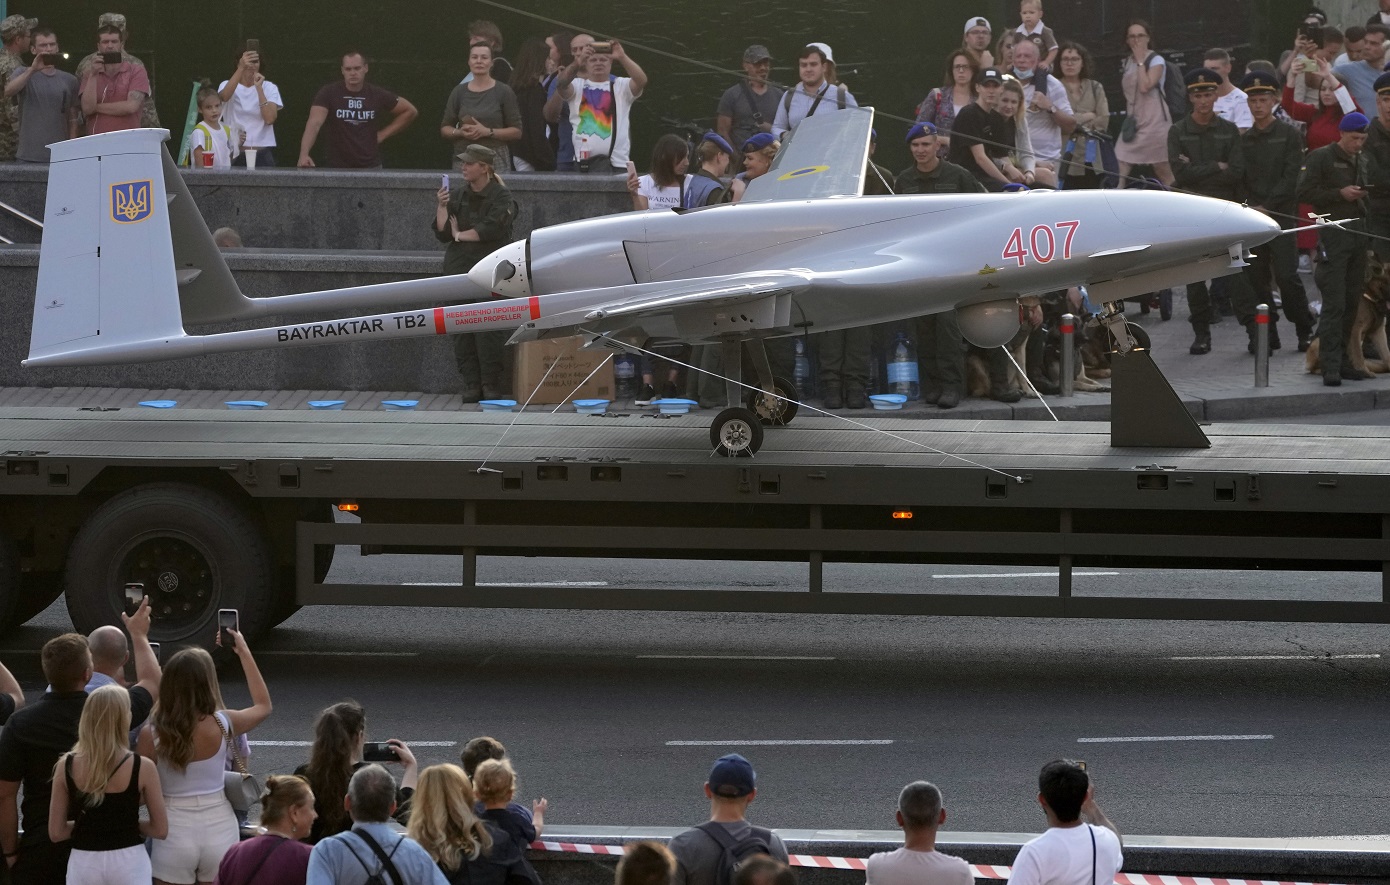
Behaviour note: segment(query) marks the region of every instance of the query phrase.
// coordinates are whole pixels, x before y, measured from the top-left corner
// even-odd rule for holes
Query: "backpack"
[[[710,821],[696,827],[716,842],[722,850],[716,869],[715,885],[732,885],[736,868],[744,860],[755,855],[771,855],[772,830],[750,825],[750,831],[740,839],[735,839],[723,825],[717,822]]]
[[[847,103],[847,88],[845,84],[836,84],[836,98],[838,109],[845,110]],[[793,98],[794,88],[790,88],[784,91],[783,107],[785,112],[789,115]],[[816,96],[812,105],[805,116],[812,116],[818,108],[828,89],[823,89]]]
[[[366,843],[381,863],[374,873],[351,846],[347,845],[348,850],[363,868],[367,875],[364,885],[408,885],[391,859],[404,841],[404,836],[400,839],[388,855],[368,833],[358,827],[349,831]]]
[[[1165,69],[1161,84],[1165,108],[1168,113],[1170,121],[1179,119],[1187,114],[1188,110],[1184,73],[1181,67],[1169,59],[1165,59]],[[1148,70],[1157,53],[1151,53],[1144,63],[1143,70]]]

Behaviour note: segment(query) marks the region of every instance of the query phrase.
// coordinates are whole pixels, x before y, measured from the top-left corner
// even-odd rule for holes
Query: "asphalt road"
[[[1033,795],[1037,767],[1056,756],[1088,761],[1103,805],[1123,831],[1138,834],[1212,836],[1326,836],[1390,834],[1390,731],[1385,702],[1390,665],[1387,628],[1374,626],[583,612],[342,607],[304,609],[256,648],[275,697],[275,713],[253,740],[308,743],[317,709],[349,696],[368,707],[370,739],[405,738],[425,764],[454,759],[466,739],[485,732],[505,741],[521,775],[522,796],[547,796],[552,824],[676,826],[698,821],[706,811],[700,787],[712,759],[736,749],[752,758],[761,779],[754,817],[770,826],[890,830],[897,789],[912,779],[931,778],[945,789],[952,832],[1030,832],[1043,826]],[[684,564],[613,561],[484,560],[480,582],[623,582],[648,586],[804,587],[802,567],[772,564]],[[1145,571],[1078,575],[1076,592],[1205,593],[1378,599],[1378,575]],[[948,586],[949,591],[1052,592],[1043,570],[951,567],[827,566],[827,586]],[[453,582],[459,563],[451,557],[360,557],[341,549],[332,580]],[[29,689],[40,685],[36,656],[27,652],[69,625],[61,601],[4,643],[6,659]],[[307,756],[306,746],[257,745],[251,763],[259,773],[290,770]],[[233,673],[223,683],[230,704],[246,696]]]

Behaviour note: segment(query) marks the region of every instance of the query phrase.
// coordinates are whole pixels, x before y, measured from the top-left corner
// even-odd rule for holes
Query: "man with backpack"
[[[755,855],[769,855],[786,863],[788,855],[782,840],[771,830],[753,826],[746,820],[747,807],[756,796],[756,775],[750,761],[736,753],[721,757],[714,763],[703,791],[711,803],[711,816],[708,822],[682,832],[671,839],[669,846],[678,863],[671,885],[733,885],[735,868],[744,860]]]
[[[352,830],[321,840],[311,852],[306,885],[448,885],[448,880],[423,848],[412,839],[397,834],[389,823],[396,808],[396,785],[390,774],[379,764],[368,764],[357,770],[350,780],[345,804],[353,822]]]
[[[818,112],[858,107],[857,102],[844,84],[834,82],[826,75],[831,69],[831,60],[822,48],[823,44],[809,44],[801,50],[798,60],[799,82],[795,87],[784,94],[778,106],[771,133],[780,139],[784,134],[791,130],[805,118]]]

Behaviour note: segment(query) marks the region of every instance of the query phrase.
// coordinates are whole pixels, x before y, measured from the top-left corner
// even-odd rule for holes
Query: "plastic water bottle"
[[[896,333],[892,353],[892,357],[887,367],[890,393],[906,395],[909,400],[917,400],[920,396],[918,363],[915,348],[905,332],[900,331]]]
[[[615,399],[622,401],[632,400],[637,394],[636,384],[637,376],[636,358],[630,353],[619,353],[614,359]]]
[[[805,341],[799,337],[794,340],[795,355],[794,360],[794,375],[793,382],[801,398],[813,396],[812,383],[812,375],[810,361],[805,351]]]

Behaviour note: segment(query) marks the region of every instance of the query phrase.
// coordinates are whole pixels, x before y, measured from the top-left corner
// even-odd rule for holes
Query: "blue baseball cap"
[[[742,152],[747,153],[761,150],[776,142],[775,136],[767,132],[759,132],[745,141],[742,146]]]
[[[740,754],[734,753],[720,757],[714,764],[708,778],[708,784],[713,794],[726,798],[737,798],[749,795],[755,790],[756,775],[751,763]]]
[[[730,144],[721,136],[717,132],[709,131],[702,136],[702,142],[710,142],[716,145],[721,151],[732,156],[734,151]]]
[[[916,139],[929,135],[937,135],[937,128],[931,122],[918,122],[910,129],[906,139],[909,144]]]
[[[1370,122],[1368,118],[1363,114],[1359,112],[1351,112],[1342,117],[1338,127],[1341,132],[1364,132],[1369,128]]]

